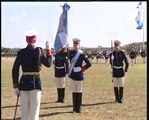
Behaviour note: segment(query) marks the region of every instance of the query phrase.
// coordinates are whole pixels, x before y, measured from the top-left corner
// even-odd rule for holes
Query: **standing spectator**
[[[102,63],[102,59],[104,58],[103,54],[100,52],[99,51],[96,55],[97,64],[100,63]]]
[[[141,53],[141,57],[143,58],[143,62],[145,65],[146,61],[146,58],[147,54],[144,48],[143,50],[142,48]]]
[[[132,49],[129,54],[129,56],[131,60],[131,65],[133,66],[136,62],[136,52]]]
[[[109,53],[107,52],[105,56],[105,62],[107,65],[109,57]]]

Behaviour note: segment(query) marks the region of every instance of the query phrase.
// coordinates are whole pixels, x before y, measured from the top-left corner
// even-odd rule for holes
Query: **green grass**
[[[58,103],[54,103],[57,99],[56,87],[54,81],[54,75],[53,66],[50,68],[46,68],[43,66],[41,71],[42,85],[43,88],[42,93],[41,103],[40,116],[40,120],[145,120],[147,115],[146,106],[147,108],[146,101],[146,86],[147,82],[146,77],[147,73],[146,68],[146,64],[142,64],[142,59],[138,57],[138,63],[133,66],[130,66],[127,74],[125,78],[124,100],[124,104],[117,104],[113,103],[114,99],[113,87],[111,80],[111,68],[109,64],[93,64],[91,68],[87,70],[84,74],[85,80],[84,78],[83,94],[83,98],[82,113],[78,114],[72,113],[72,96],[70,83],[70,79],[67,77],[66,84],[66,95],[64,104]],[[13,118],[16,101],[16,97],[13,90],[12,85],[12,81],[11,72],[14,59],[7,58],[9,59],[4,58],[6,59],[2,59],[1,65],[2,69],[1,74],[2,79],[1,80],[1,108],[1,116],[2,120],[8,120]],[[20,107],[19,105],[17,113],[18,120],[19,120],[20,116]],[[96,63],[95,59],[93,62]]]

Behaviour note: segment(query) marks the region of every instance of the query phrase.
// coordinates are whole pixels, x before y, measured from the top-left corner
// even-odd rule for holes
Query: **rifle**
[[[113,58],[114,60],[113,51],[113,41],[111,39],[111,59],[110,57],[111,61],[112,73],[112,83],[113,81]]]

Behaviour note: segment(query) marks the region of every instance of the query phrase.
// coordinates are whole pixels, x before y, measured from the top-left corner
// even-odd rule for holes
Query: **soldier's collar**
[[[31,48],[35,48],[35,45],[31,44],[28,44],[27,47]]]

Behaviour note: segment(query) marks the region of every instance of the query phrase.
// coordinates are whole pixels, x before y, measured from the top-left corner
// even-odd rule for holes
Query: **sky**
[[[136,30],[137,24],[135,20],[138,13],[137,7],[139,2],[135,1],[130,2],[126,1],[127,2],[67,2],[68,5],[70,5],[70,9],[68,11],[68,41],[71,48],[72,44],[72,38],[77,38],[81,39],[80,47],[96,47],[100,46],[105,47],[111,47],[111,40],[119,39],[122,45],[124,45],[135,42],[140,42],[147,41],[147,11],[147,2],[142,2],[142,13],[144,26],[142,30]],[[59,23],[59,19],[62,12],[62,6],[65,2],[1,2],[1,46],[9,48],[22,48],[26,47],[25,32],[33,30],[37,31],[37,40],[35,45],[40,47],[45,48],[45,43],[48,39],[50,47],[53,47]]]

